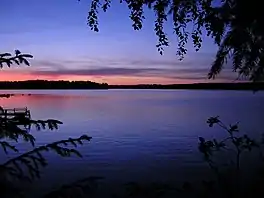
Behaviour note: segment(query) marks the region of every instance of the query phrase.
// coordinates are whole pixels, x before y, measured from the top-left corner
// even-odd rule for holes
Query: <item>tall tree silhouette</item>
[[[202,38],[203,34],[212,37],[219,48],[214,61],[208,74],[209,79],[214,78],[222,71],[224,65],[228,60],[233,63],[233,71],[238,73],[239,77],[244,77],[252,81],[262,81],[264,77],[264,25],[262,21],[263,13],[261,9],[261,2],[256,0],[249,1],[243,0],[153,0],[121,0],[120,3],[126,3],[130,12],[130,16],[134,30],[139,30],[143,27],[143,23],[145,18],[144,13],[145,9],[150,9],[156,14],[154,30],[158,39],[157,48],[161,55],[165,47],[169,45],[169,40],[163,26],[170,17],[173,21],[172,29],[178,39],[178,49],[176,53],[179,57],[181,61],[187,52],[186,45],[190,39],[197,52],[202,46]],[[95,31],[99,31],[98,24],[98,14],[100,10],[106,12],[111,4],[111,0],[92,0],[88,14],[88,24],[91,29]]]

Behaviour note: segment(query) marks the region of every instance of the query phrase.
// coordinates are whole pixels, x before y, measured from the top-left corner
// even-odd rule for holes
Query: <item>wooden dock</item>
[[[3,118],[8,118],[18,116],[22,116],[30,119],[31,117],[30,110],[27,109],[27,107],[23,108],[19,108],[7,109],[3,109],[3,111],[0,110],[0,117]]]

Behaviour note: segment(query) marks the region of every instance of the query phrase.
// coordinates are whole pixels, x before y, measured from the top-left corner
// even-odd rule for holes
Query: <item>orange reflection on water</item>
[[[0,105],[4,108],[19,108],[31,106],[39,106],[44,107],[52,103],[52,104],[56,104],[58,106],[64,106],[71,103],[71,100],[79,99],[87,97],[88,96],[78,95],[62,95],[44,94],[16,94],[8,98],[3,97],[2,99],[0,96]]]

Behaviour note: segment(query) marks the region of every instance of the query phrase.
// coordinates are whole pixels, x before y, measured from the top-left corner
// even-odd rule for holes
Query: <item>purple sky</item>
[[[1,21],[0,38],[1,43],[0,52],[8,52],[18,49],[24,52],[34,54],[34,59],[30,68],[20,68],[5,69],[1,73],[1,80],[34,79],[46,79],[91,80],[113,84],[161,83],[175,83],[196,82],[205,81],[208,70],[213,59],[217,48],[211,39],[205,37],[202,49],[197,53],[191,48],[191,43],[187,45],[189,52],[184,61],[180,62],[176,56],[176,38],[172,33],[172,24],[168,22],[165,27],[171,43],[170,47],[166,48],[163,56],[159,55],[155,47],[157,39],[153,30],[154,21],[154,17],[153,13],[149,11],[145,14],[147,18],[141,31],[134,31],[132,28],[128,10],[125,4],[114,3],[107,13],[101,13],[99,16],[99,23],[100,33],[92,32],[86,24],[86,19],[90,0],[82,0],[79,2],[76,0],[1,0],[1,8],[0,17]],[[226,79],[230,80],[230,75],[226,71],[219,79]]]

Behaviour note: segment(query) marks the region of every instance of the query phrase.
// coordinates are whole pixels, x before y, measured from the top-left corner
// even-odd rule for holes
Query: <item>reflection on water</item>
[[[52,177],[52,181],[44,186],[48,188],[61,182],[68,182],[80,177],[93,175],[104,176],[110,181],[145,180],[177,180],[183,177],[186,179],[202,173],[197,169],[204,164],[197,150],[197,136],[209,137],[222,135],[219,129],[209,129],[206,124],[206,119],[211,116],[219,115],[227,123],[241,122],[242,130],[253,135],[263,132],[261,126],[264,109],[263,101],[264,97],[263,93],[220,91],[208,91],[134,90],[66,91],[51,90],[53,91],[1,91],[1,93],[29,93],[33,95],[21,95],[8,98],[0,98],[0,104],[4,107],[27,107],[31,110],[31,114],[34,119],[44,119],[51,118],[60,120],[64,123],[59,130],[54,132],[46,131],[42,132],[32,131],[35,135],[39,145],[70,137],[76,137],[85,134],[93,137],[92,141],[79,149],[84,155],[83,159],[75,158],[61,159],[52,154],[48,154],[50,165],[43,172],[43,178],[35,184],[41,184]],[[31,149],[20,142],[21,152]],[[1,162],[5,160],[2,156]]]

